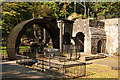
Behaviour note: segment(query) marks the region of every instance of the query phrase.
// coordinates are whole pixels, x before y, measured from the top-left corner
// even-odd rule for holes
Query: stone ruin
[[[107,53],[109,54],[110,53],[116,52],[118,48],[118,35],[117,37],[118,32],[118,23],[117,21],[118,19],[99,20],[87,19],[77,19],[73,21],[71,20],[59,20],[50,18],[42,17],[44,18],[32,19],[28,20],[20,23],[21,24],[16,25],[16,26],[11,32],[8,38],[7,47],[8,57],[12,59],[15,59],[15,55],[16,51],[15,49],[19,47],[20,39],[24,33],[25,30],[31,26],[29,25],[35,24],[44,25],[44,27],[49,33],[52,39],[53,44],[53,48],[59,48],[61,53],[63,49],[67,49],[70,47],[65,47],[63,46],[70,45],[80,46],[80,52],[83,52],[88,54]],[[110,52],[110,48],[114,48],[113,51]],[[110,42],[114,40],[117,40],[114,42]],[[114,30],[114,32],[113,32],[112,30]],[[112,21],[111,23],[109,22]],[[114,33],[114,35],[112,34]],[[116,37],[114,37],[115,35]],[[12,51],[11,49],[12,47]],[[110,26],[112,27],[109,27]]]
[[[76,19],[73,24],[73,26],[69,26],[65,28],[67,28],[65,32],[66,32],[70,33],[71,39],[72,46],[73,45],[77,45],[81,46],[81,52],[92,54],[100,53],[113,54],[117,52],[118,54],[119,42],[119,32],[120,18],[115,18],[111,19],[98,20],[88,19]],[[70,32],[71,31],[73,32]]]
[[[104,22],[95,20],[87,19],[79,20],[81,19],[76,19],[73,24],[73,26],[65,26],[65,30],[64,28],[65,32],[64,30],[65,34],[64,35],[69,33],[71,38],[71,42],[69,42],[73,44],[72,45],[80,46],[80,51],[83,52],[92,54],[101,53],[105,53],[106,43],[106,36],[104,28],[104,24],[105,26]]]

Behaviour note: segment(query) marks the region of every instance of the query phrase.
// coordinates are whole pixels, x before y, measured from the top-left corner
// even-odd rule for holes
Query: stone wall
[[[97,54],[98,52],[97,53],[98,47],[98,41],[101,41],[101,49],[99,53],[106,53],[106,39],[94,38],[92,38],[91,41],[91,53],[93,54]]]
[[[73,32],[72,37],[76,37],[77,33],[82,32],[83,33],[85,37],[84,38],[84,52],[87,53],[91,53],[91,37],[90,33],[91,35],[89,28],[89,19],[85,19],[81,20],[80,19],[76,19],[74,22],[73,27]],[[72,40],[72,42],[73,42],[73,41]]]
[[[112,19],[108,19],[102,20],[105,22],[105,26],[106,40],[106,51],[108,54],[112,54],[116,52],[118,52],[118,18],[114,18]],[[120,19],[120,18],[119,17],[119,19]],[[120,22],[119,23],[120,25]]]
[[[105,52],[106,48],[105,46],[106,42],[106,35],[104,29],[104,22],[102,21],[94,20],[90,20],[89,24],[90,23],[89,25],[91,33],[91,53],[94,54],[101,53],[105,53],[106,51]],[[99,40],[101,44],[98,44]]]
[[[112,19],[105,19],[100,21],[87,19],[79,20],[80,19],[75,20],[74,24],[73,25],[73,30],[72,37],[76,37],[76,35],[78,32],[82,32],[85,35],[84,40],[84,52],[87,53],[97,53],[97,45],[99,40],[101,40],[102,43],[101,48],[102,46],[102,51],[100,52],[105,53],[112,54],[116,52],[118,52],[118,46],[120,47],[118,44],[120,44],[118,40],[119,39],[120,41],[120,36],[118,39],[118,35],[120,35],[120,28],[117,26],[120,26],[120,18],[114,18]],[[119,33],[118,31],[119,28]]]
[[[118,40],[118,45],[119,45],[118,49],[119,55],[120,53],[120,18],[118,18],[118,37],[119,35]]]
[[[85,53],[89,53],[92,54],[90,53],[96,54],[97,52],[98,42],[100,39],[102,44],[101,45],[101,52],[105,52],[106,37],[106,35],[104,29],[104,22],[95,20],[88,19],[84,19],[82,20],[78,19],[76,20],[75,21],[73,25],[73,32],[72,37],[76,37],[77,33],[81,32],[85,35],[84,40],[84,51]]]

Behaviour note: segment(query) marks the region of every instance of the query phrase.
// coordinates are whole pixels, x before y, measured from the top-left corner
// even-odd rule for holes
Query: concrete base
[[[97,54],[95,55],[96,54],[91,54],[87,53],[89,54],[85,53],[81,53],[81,55],[80,60],[83,61],[87,61],[97,59],[105,58],[105,56]]]

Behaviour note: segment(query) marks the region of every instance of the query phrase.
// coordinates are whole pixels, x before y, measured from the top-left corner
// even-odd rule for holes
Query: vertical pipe
[[[60,51],[62,54],[62,23],[58,24],[60,25]]]
[[[46,43],[46,31],[47,30],[43,29],[44,39],[44,43]]]
[[[60,49],[60,53],[62,53],[63,49],[63,36],[62,38],[63,28],[64,24],[63,24],[62,20],[58,20],[60,21],[56,21],[58,22],[58,26],[60,30],[60,43],[59,41]]]

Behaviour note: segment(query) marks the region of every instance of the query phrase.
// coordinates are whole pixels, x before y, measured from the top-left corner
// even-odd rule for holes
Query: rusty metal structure
[[[11,32],[8,38],[7,45],[7,51],[9,60],[13,60],[16,59],[16,50],[20,51],[19,50],[20,40],[26,30],[32,26],[34,24],[43,25],[43,28],[49,33],[51,38],[52,38],[53,46],[55,48],[59,48],[59,28],[57,26],[57,22],[55,18],[41,17],[43,18],[37,18],[24,21],[16,25],[12,31]]]

